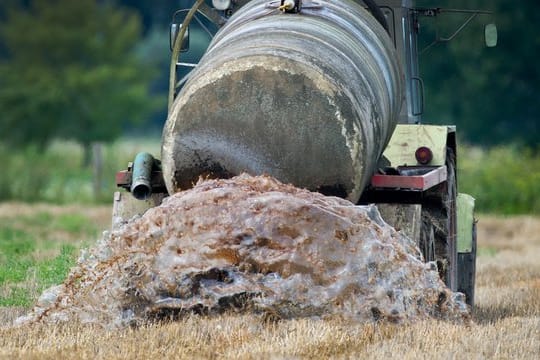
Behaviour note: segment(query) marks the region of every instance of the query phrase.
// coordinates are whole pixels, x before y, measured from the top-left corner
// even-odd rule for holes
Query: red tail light
[[[432,161],[433,157],[433,153],[432,152],[428,147],[423,146],[418,148],[415,152],[415,157],[418,162],[423,165],[427,165],[428,164]]]

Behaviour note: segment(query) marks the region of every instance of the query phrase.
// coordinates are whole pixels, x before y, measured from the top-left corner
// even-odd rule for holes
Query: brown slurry
[[[384,321],[401,323],[430,318],[438,318],[462,321],[470,317],[461,295],[450,292],[439,278],[434,263],[423,264],[418,250],[412,241],[383,222],[375,206],[355,206],[346,200],[322,195],[282,184],[270,177],[242,175],[231,179],[200,181],[193,189],[176,194],[166,199],[163,204],[130,221],[118,230],[108,234],[92,249],[81,256],[77,265],[63,284],[46,291],[30,314],[19,319],[17,323],[72,321],[101,324],[108,327],[143,323],[158,318],[183,316],[189,313],[215,314],[230,310],[272,314],[279,318],[307,317],[338,318],[363,322]]]

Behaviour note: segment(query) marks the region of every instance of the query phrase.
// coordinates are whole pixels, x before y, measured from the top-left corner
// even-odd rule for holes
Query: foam
[[[283,184],[268,176],[253,177],[244,174],[231,179],[199,181],[195,188],[167,197],[162,205],[148,210],[143,216],[134,218],[113,232],[109,232],[91,249],[84,252],[64,283],[45,291],[30,314],[18,319],[15,323],[77,321],[120,327],[191,313],[215,314],[230,310],[268,314],[280,318],[307,317],[323,318],[336,316],[358,322],[386,321],[404,323],[432,317],[457,321],[467,320],[470,316],[462,294],[451,292],[440,279],[435,263],[425,263],[414,242],[385,223],[375,206],[355,206],[347,200],[323,195]]]

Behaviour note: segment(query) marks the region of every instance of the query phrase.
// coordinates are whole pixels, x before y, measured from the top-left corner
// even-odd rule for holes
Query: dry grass
[[[540,358],[540,291],[540,218],[525,216],[512,218],[492,217],[481,218],[479,224],[479,243],[482,250],[478,259],[477,280],[476,288],[477,294],[477,307],[475,317],[478,323],[493,323],[506,318],[520,318],[536,320],[534,337],[536,342],[535,352]]]
[[[179,323],[158,324],[142,328],[108,331],[98,328],[74,324],[55,326],[42,325],[0,330],[0,358],[107,358],[288,358],[402,358],[406,359],[429,358],[460,359],[509,358],[540,359],[540,219],[531,217],[498,218],[482,216],[479,225],[479,236],[481,255],[478,260],[477,305],[474,324],[466,326],[434,321],[428,321],[406,326],[386,325],[357,325],[334,321],[320,321],[305,319],[270,323],[257,316],[232,314],[214,318],[191,317]],[[0,321],[6,323],[22,313],[24,309],[0,308]]]
[[[131,329],[111,332],[100,329],[75,325],[63,326],[37,326],[4,332],[0,356],[24,356],[40,358],[184,358],[188,357],[207,358],[293,358],[297,357],[316,358],[343,357],[380,359],[398,357],[409,359],[434,357],[451,358],[535,358],[538,353],[538,333],[539,319],[508,318],[492,325],[474,325],[467,327],[437,322],[422,322],[412,326],[366,325],[357,325],[307,320],[296,320],[267,324],[252,316],[225,316],[212,319],[189,318],[181,323],[162,324],[135,330]]]

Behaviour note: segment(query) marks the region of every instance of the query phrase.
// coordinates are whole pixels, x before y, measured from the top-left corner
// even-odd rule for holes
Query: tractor
[[[161,161],[146,153],[139,153],[126,170],[116,173],[116,184],[126,190],[114,193],[113,227],[153,206],[158,206],[167,195],[190,188],[199,177],[226,178],[246,172],[252,175],[268,174],[283,182],[331,196],[346,198],[356,205],[375,203],[386,222],[405,233],[416,242],[426,262],[435,262],[441,278],[452,291],[462,292],[471,308],[474,303],[476,244],[476,227],[473,196],[458,193],[456,127],[451,125],[429,125],[423,123],[424,89],[418,62],[418,37],[420,21],[450,13],[466,14],[466,19],[451,36],[435,38],[433,44],[450,41],[477,16],[491,14],[486,11],[414,7],[414,0],[211,0],[196,0],[192,8],[179,10],[173,15],[170,36],[172,54],[171,61],[168,117],[163,130]],[[190,26],[200,25],[212,38],[205,53],[197,64],[182,62],[181,57],[190,47]],[[497,45],[497,30],[493,23],[485,25],[485,43],[490,47]],[[178,76],[187,66],[190,70],[184,77]]]

